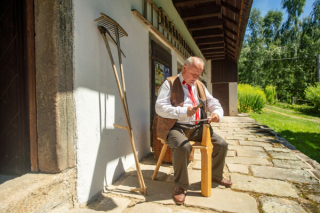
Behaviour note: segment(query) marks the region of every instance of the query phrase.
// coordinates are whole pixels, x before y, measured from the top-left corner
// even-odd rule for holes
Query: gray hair
[[[193,56],[189,56],[191,57],[187,58],[184,64],[185,65],[187,66],[195,64],[194,63],[195,59],[199,59],[203,66],[204,67],[205,67],[203,59],[198,57]]]

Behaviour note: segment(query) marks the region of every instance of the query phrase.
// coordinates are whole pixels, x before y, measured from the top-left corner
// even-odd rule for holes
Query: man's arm
[[[222,107],[218,99],[216,99],[210,94],[206,88],[205,87],[205,91],[207,100],[207,108],[210,113],[212,113],[210,117],[209,118],[209,122],[219,122],[223,118],[223,114],[224,112]]]
[[[178,106],[176,107],[172,106],[170,99],[171,93],[169,82],[166,80],[161,86],[159,89],[158,94],[157,100],[155,106],[156,113],[160,116],[165,118],[178,119],[184,119],[191,113],[188,113],[188,107],[182,107]]]

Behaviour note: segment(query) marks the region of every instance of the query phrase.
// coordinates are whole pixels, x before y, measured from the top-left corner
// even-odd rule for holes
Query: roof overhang
[[[228,58],[237,63],[240,55],[241,49],[250,12],[253,0],[172,0],[175,7],[202,53],[206,60],[223,60]]]

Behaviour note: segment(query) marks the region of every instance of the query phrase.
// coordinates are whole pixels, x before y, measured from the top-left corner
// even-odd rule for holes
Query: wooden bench
[[[193,149],[200,149],[201,153],[201,194],[205,197],[210,197],[211,195],[212,177],[212,154],[213,146],[211,142],[210,131],[209,124],[204,124],[203,126],[203,130],[202,141],[200,142],[189,141]],[[164,142],[162,140],[163,146],[153,175],[151,180],[155,180],[159,169],[161,165],[162,161],[167,149],[168,145]]]

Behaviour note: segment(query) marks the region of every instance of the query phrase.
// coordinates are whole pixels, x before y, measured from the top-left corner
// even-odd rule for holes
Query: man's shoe
[[[232,183],[232,182],[224,178],[221,180],[217,180],[219,179],[212,178],[212,181],[217,183],[226,187],[231,187]]]
[[[185,190],[182,188],[178,186],[175,186],[175,187],[172,194],[173,199],[175,203],[180,205],[184,203],[185,199]]]

